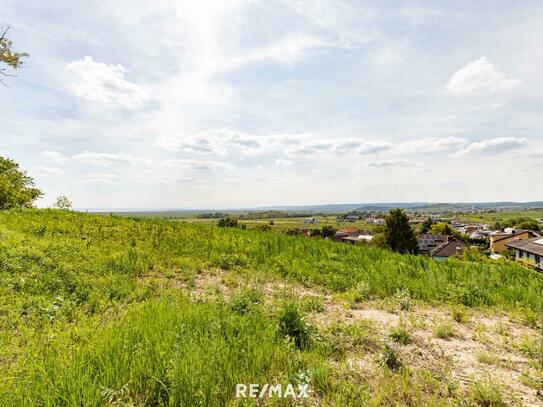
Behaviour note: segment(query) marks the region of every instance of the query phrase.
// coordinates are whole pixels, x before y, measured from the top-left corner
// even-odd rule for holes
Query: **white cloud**
[[[70,159],[57,151],[45,150],[40,155],[40,156],[49,160],[56,163],[61,163],[70,161]]]
[[[510,92],[520,83],[520,79],[508,78],[504,73],[497,71],[494,65],[485,57],[481,57],[480,59],[470,62],[464,67],[453,74],[446,86],[447,90],[454,94],[463,95],[473,95],[485,93]]]
[[[417,163],[416,161],[405,159],[385,159],[383,160],[378,160],[370,161],[365,164],[366,167],[371,168],[389,169],[394,168],[399,168],[414,167]]]
[[[472,143],[457,152],[455,155],[463,155],[476,154],[474,153],[493,155],[498,154],[514,150],[523,147],[527,145],[527,140],[523,138],[505,137],[499,137],[484,140]]]
[[[254,153],[259,151],[262,147],[259,137],[228,129],[212,129],[200,133],[194,136],[177,136],[173,135],[162,137],[159,141],[159,146],[165,150],[170,151],[182,151],[191,153],[206,154],[214,154],[223,155],[230,151],[245,153]]]
[[[129,154],[120,153],[118,154],[105,153],[101,153],[86,151],[84,151],[72,157],[77,161],[82,163],[87,164],[98,166],[108,166],[112,164],[116,164],[120,163],[125,164],[134,164],[139,161],[147,161],[141,158],[136,158]]]
[[[91,173],[83,175],[83,180],[79,182],[86,183],[93,183],[114,184],[119,184],[119,176],[115,174],[107,173]]]
[[[278,166],[286,167],[291,166],[295,163],[294,162],[289,160],[281,159],[277,159],[276,161],[275,159],[275,164]]]
[[[61,175],[65,173],[65,171],[61,168],[57,167],[53,167],[37,166],[39,167],[34,167],[30,169],[31,176],[32,175],[36,177],[41,176],[48,176]]]
[[[400,143],[397,147],[397,151],[401,153],[416,153],[437,152],[449,150],[453,149],[457,149],[467,144],[468,140],[464,138],[452,136],[447,137],[432,137],[408,141]]]
[[[112,65],[103,63],[95,62],[92,57],[86,56],[84,59],[71,62],[65,65],[66,70],[76,75],[79,81],[72,84],[71,88],[75,94],[87,100],[105,103],[118,104],[128,109],[135,109],[143,103],[148,100],[147,94],[140,86],[125,79],[125,75],[126,69],[121,65]]]
[[[233,164],[226,162],[207,160],[180,159],[170,159],[172,160],[167,160],[162,163],[163,166],[169,168],[179,168],[191,170],[212,171],[228,171],[234,169],[235,167]]]

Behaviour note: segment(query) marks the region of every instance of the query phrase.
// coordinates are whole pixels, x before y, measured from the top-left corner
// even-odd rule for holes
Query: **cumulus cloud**
[[[494,155],[514,150],[527,145],[527,140],[523,138],[505,137],[499,137],[484,140],[472,143],[457,152],[455,155],[484,154]]]
[[[118,104],[128,109],[135,109],[143,103],[148,100],[147,94],[140,86],[125,79],[126,69],[121,64],[115,65],[95,62],[91,56],[87,56],[83,59],[68,63],[65,67],[68,72],[72,73],[77,77],[78,81],[72,84],[71,88],[74,93],[80,97],[88,100],[105,103]]]
[[[384,159],[382,160],[376,160],[367,162],[365,165],[368,168],[376,168],[385,169],[397,168],[414,167],[417,163],[416,161],[405,159]]]
[[[480,59],[470,62],[464,67],[454,73],[447,83],[446,87],[449,92],[459,95],[473,95],[487,93],[510,92],[520,83],[520,80],[507,77],[504,73],[497,71],[493,63],[485,57],[481,57]]]
[[[397,147],[397,151],[401,153],[416,153],[437,152],[449,150],[453,149],[457,149],[467,144],[468,140],[464,138],[452,136],[447,137],[432,137],[408,141],[400,143]]]
[[[227,162],[207,160],[181,159],[172,159],[164,161],[162,165],[169,168],[175,168],[192,170],[211,171],[227,171],[232,170],[236,167],[232,164]]]
[[[42,157],[56,163],[61,163],[65,162],[70,161],[70,159],[62,154],[56,151],[49,150],[45,150],[39,155]]]
[[[356,139],[346,138],[315,140],[304,138],[292,147],[286,149],[287,154],[295,156],[311,156],[319,154],[329,154],[338,155],[350,154],[367,155],[376,154],[387,150],[391,148],[392,144],[388,142],[376,140],[377,141],[364,141]]]
[[[92,183],[113,184],[119,184],[119,176],[115,174],[107,173],[90,173],[84,175],[80,182],[85,183]]]
[[[182,151],[192,153],[225,155],[229,150],[245,153],[253,153],[258,151],[263,147],[257,136],[249,135],[242,132],[228,129],[211,129],[200,133],[194,136],[181,136],[171,135],[162,137],[159,142],[159,146],[165,150],[170,151]]]
[[[116,154],[92,152],[86,150],[74,156],[73,155],[73,159],[79,162],[86,164],[98,166],[108,166],[112,164],[116,164],[120,163],[125,164],[134,164],[139,161],[147,161],[141,158],[136,158],[129,154],[120,153]]]

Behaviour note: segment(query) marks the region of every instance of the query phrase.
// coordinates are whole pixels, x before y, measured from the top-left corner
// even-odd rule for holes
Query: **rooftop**
[[[516,249],[522,250],[539,256],[543,256],[543,238],[539,237],[534,237],[536,238],[532,238],[506,243],[506,246]]]

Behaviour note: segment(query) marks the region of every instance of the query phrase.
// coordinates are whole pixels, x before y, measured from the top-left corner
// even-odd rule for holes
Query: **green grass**
[[[304,312],[317,313],[323,309],[322,298],[295,299],[295,305],[266,304],[261,285],[265,282],[290,282],[349,297],[356,304],[370,299],[389,299],[406,311],[414,304],[462,304],[467,307],[494,307],[534,315],[538,315],[543,284],[542,276],[513,263],[448,261],[439,263],[425,257],[397,254],[369,246],[353,246],[270,231],[218,228],[209,224],[191,224],[174,221],[91,215],[51,210],[0,211],[0,400],[7,405],[209,405],[240,404],[233,397],[236,383],[286,383],[307,372],[319,401],[342,405],[366,403],[377,405],[401,389],[387,381],[376,394],[352,374],[341,374],[341,370],[330,370],[329,359],[341,361],[346,349],[354,352],[377,351],[381,346],[369,325],[336,326],[319,333],[305,321]],[[235,289],[231,297],[189,298],[164,282],[171,281],[191,287],[197,274],[222,269],[226,280],[235,286],[235,275],[252,284],[250,290]],[[446,398],[427,391],[403,396],[419,403]],[[412,380],[428,380],[415,374],[407,379],[414,389],[428,388]]]

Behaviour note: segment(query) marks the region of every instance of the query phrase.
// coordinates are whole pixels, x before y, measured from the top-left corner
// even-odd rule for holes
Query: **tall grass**
[[[149,276],[172,277],[188,281],[199,271],[218,269],[241,274],[252,281],[284,280],[321,287],[336,292],[356,292],[360,298],[396,296],[408,292],[409,298],[435,303],[445,302],[467,306],[494,306],[509,310],[522,310],[528,321],[536,321],[542,296],[543,276],[513,263],[484,261],[472,262],[457,260],[438,262],[419,256],[401,255],[368,246],[354,246],[274,232],[220,228],[209,225],[191,225],[173,221],[124,218],[51,210],[24,210],[20,211],[0,211],[0,400],[6,405],[221,405],[238,402],[232,398],[236,383],[284,383],[301,372],[312,372],[315,388],[321,398],[342,404],[371,399],[365,386],[335,375],[322,365],[333,347],[312,341],[300,315],[287,307],[282,311],[264,309],[258,294],[250,293],[232,297],[230,305],[217,302],[193,303],[150,282]]]

